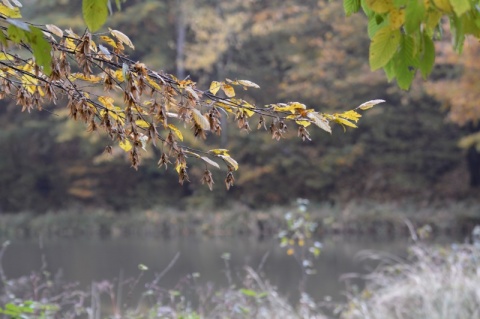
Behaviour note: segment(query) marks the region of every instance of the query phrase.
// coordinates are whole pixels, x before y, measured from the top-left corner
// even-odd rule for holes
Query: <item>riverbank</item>
[[[367,274],[346,273],[343,280],[362,279],[365,283],[364,288],[348,284],[344,294],[345,300],[336,301],[329,299],[318,300],[305,293],[293,300],[280,292],[275,284],[271,284],[262,274],[250,267],[243,269],[240,283],[221,287],[199,282],[200,273],[190,273],[183,277],[173,289],[164,286],[165,275],[176,266],[177,256],[147,284],[141,284],[140,279],[150,271],[143,263],[138,266],[138,277],[127,279],[92,281],[91,287],[81,288],[77,283],[65,283],[60,276],[53,275],[44,269],[13,279],[6,277],[0,262],[0,274],[5,283],[0,289],[0,314],[29,319],[40,318],[101,318],[105,317],[130,319],[137,318],[189,318],[193,319],[210,318],[308,318],[324,319],[331,318],[352,319],[369,318],[380,319],[409,318],[450,318],[454,319],[477,318],[480,312],[478,260],[480,256],[480,247],[475,240],[479,230],[471,238],[472,244],[453,244],[444,246],[416,243],[409,248],[409,256],[405,259],[390,253],[367,251],[363,255],[380,265]],[[131,291],[136,287],[143,289],[138,298],[132,299]],[[0,249],[0,261],[7,246],[3,245]],[[232,272],[228,271],[224,273],[229,279]],[[223,257],[227,265],[228,257]]]
[[[113,238],[124,237],[166,237],[200,235],[212,237],[245,235],[262,237],[276,235],[280,229],[285,228],[285,213],[297,211],[297,207],[293,205],[289,207],[273,207],[266,210],[252,210],[240,205],[235,205],[227,209],[212,211],[202,211],[198,210],[184,211],[160,207],[138,212],[129,212],[117,213],[100,209],[74,209],[67,211],[50,212],[40,215],[29,212],[0,215],[0,238],[68,237],[82,237],[80,236]],[[407,226],[407,220],[416,228],[429,225],[432,235],[458,235],[469,234],[475,225],[480,224],[480,203],[470,202],[441,202],[427,204],[411,202],[394,203],[396,202],[382,203],[365,201],[333,206],[325,203],[313,203],[309,205],[307,211],[311,220],[317,224],[315,233],[320,236],[336,234],[347,236],[374,236],[389,237],[408,236],[410,232]]]

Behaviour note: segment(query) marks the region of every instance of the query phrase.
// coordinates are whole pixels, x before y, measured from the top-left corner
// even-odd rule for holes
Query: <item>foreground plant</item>
[[[259,128],[267,130],[275,140],[284,138],[289,124],[296,126],[298,136],[303,140],[310,140],[309,126],[313,124],[331,134],[331,123],[337,123],[344,127],[355,127],[361,116],[359,111],[368,109],[384,100],[372,100],[350,110],[340,113],[323,113],[298,102],[278,103],[262,106],[257,106],[237,96],[236,87],[243,90],[260,88],[256,83],[241,79],[213,81],[208,89],[199,89],[191,78],[179,79],[172,75],[153,70],[143,63],[129,59],[127,51],[135,48],[130,38],[120,31],[111,29],[106,33],[91,33],[103,24],[105,14],[96,6],[105,7],[106,1],[84,1],[84,16],[89,29],[79,35],[70,29],[64,30],[52,24],[40,26],[22,21],[18,1],[0,3],[0,39],[3,49],[0,53],[0,98],[13,100],[22,107],[22,111],[41,110],[48,104],[65,104],[72,119],[84,122],[90,132],[102,130],[111,138],[112,144],[106,146],[106,152],[111,153],[119,147],[129,154],[131,164],[136,170],[140,164],[142,155],[150,146],[160,150],[158,167],[173,165],[178,174],[180,185],[189,180],[187,161],[191,158],[203,162],[205,166],[202,182],[212,189],[214,180],[209,166],[221,168],[215,159],[225,162],[227,172],[225,183],[228,190],[235,182],[233,172],[238,169],[238,164],[225,149],[198,150],[193,148],[184,140],[182,126],[191,130],[194,136],[206,139],[209,134],[222,135],[222,117],[226,116],[236,122],[239,130],[250,131],[250,122],[255,118]]]
[[[307,276],[312,275],[316,273],[315,266],[315,260],[320,256],[322,244],[314,238],[315,231],[317,230],[318,224],[313,221],[307,209],[310,200],[304,199],[297,199],[297,203],[298,207],[296,211],[286,213],[284,217],[286,225],[277,235],[280,240],[280,247],[286,249],[287,255],[294,257],[298,264],[302,272],[302,278],[299,284],[299,292],[304,293],[307,280]]]
[[[133,300],[131,295],[133,288],[140,286],[140,278],[150,269],[143,264],[139,265],[139,275],[135,278],[113,282],[105,280],[93,283],[88,291],[79,289],[77,284],[65,284],[59,276],[50,276],[46,269],[15,279],[7,278],[1,265],[2,257],[8,246],[8,241],[0,249],[0,276],[3,284],[0,288],[0,318],[16,319],[85,318],[93,319],[110,318],[136,319],[185,318],[195,319],[204,318],[286,318],[323,318],[315,302],[307,294],[302,294],[298,301],[294,303],[278,293],[277,289],[266,281],[252,268],[247,267],[242,281],[238,286],[232,283],[226,288],[215,287],[211,284],[198,284],[199,273],[187,274],[171,290],[161,286],[161,280],[175,264],[179,254],[174,257],[168,266],[151,281],[145,284],[140,300]]]
[[[404,262],[396,260],[389,265],[381,267],[375,272],[367,276],[367,285],[365,289],[358,293],[353,292],[347,295],[348,302],[340,318],[349,319],[365,318],[378,319],[389,319],[400,318],[404,319],[425,318],[446,318],[453,319],[476,318],[480,317],[480,270],[478,261],[480,260],[480,245],[463,245],[453,245],[449,248],[443,247],[428,247],[416,245],[411,248],[411,260]],[[389,260],[382,258],[384,262]]]

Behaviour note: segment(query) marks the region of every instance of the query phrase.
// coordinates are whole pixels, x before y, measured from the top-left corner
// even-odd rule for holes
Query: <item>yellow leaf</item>
[[[241,85],[245,87],[261,88],[260,87],[260,86],[255,83],[248,80],[238,80],[237,82]]]
[[[242,107],[240,108],[247,117],[250,117],[254,115],[255,114],[254,109],[255,111],[255,106],[246,101],[242,100],[232,100],[232,102],[242,105]]]
[[[304,126],[302,127],[307,127],[312,124],[310,123],[312,122],[305,120],[296,120],[295,122],[299,125]]]
[[[180,173],[180,171],[182,168],[186,168],[187,167],[186,163],[178,162],[177,161],[175,168],[175,170],[178,172],[176,173]]]
[[[234,106],[223,102],[216,102],[215,105],[222,108],[223,109],[230,113],[234,113],[234,111],[238,108]]]
[[[155,89],[159,91],[162,89],[161,86],[148,76],[145,77],[146,80],[149,84],[150,85]],[[122,76],[123,78],[123,75]]]
[[[202,128],[204,130],[209,130],[210,128],[210,124],[208,120],[202,114],[198,109],[192,109],[192,112],[193,118],[196,124]]]
[[[119,145],[121,149],[122,149],[126,152],[128,152],[132,149],[132,145],[130,141],[128,139],[124,139],[126,140],[120,141]]]
[[[108,36],[100,36],[101,41],[102,40],[114,48],[117,48],[116,42],[111,38]]]
[[[188,79],[180,81],[179,82],[177,78],[176,82],[177,81],[180,88],[185,88],[189,86],[191,86],[195,84],[196,83],[189,79]]]
[[[337,114],[334,115],[342,118],[356,122],[361,118],[361,114],[353,110],[351,110],[343,113]]]
[[[209,150],[208,153],[212,153],[216,155],[224,155],[229,156],[228,152],[230,151],[226,149],[211,149],[213,150]]]
[[[389,13],[390,25],[391,29],[398,29],[404,24],[405,20],[405,9],[401,9],[393,8]]]
[[[73,73],[72,76],[73,78],[82,80],[93,83],[97,83],[103,80],[102,79],[100,76],[91,75],[87,76],[86,76],[80,73]]]
[[[147,122],[143,120],[137,120],[136,119],[135,124],[138,126],[142,128],[145,128],[146,129],[150,127],[150,124]]]
[[[75,51],[77,46],[74,40],[70,38],[66,38],[64,44],[67,49],[73,51]]]
[[[113,73],[113,77],[114,77],[120,82],[124,82],[125,80],[125,76],[124,78],[123,72],[120,68],[119,70],[117,70]]]
[[[386,102],[384,101],[386,100],[379,99],[375,99],[377,100],[366,101],[368,102],[363,103],[356,108],[354,109],[357,109],[366,110],[371,108],[377,104]]]
[[[355,128],[357,128],[357,126],[353,123],[347,120],[340,117],[335,117],[334,120],[336,122],[343,125]]]
[[[110,33],[122,43],[125,44],[133,49],[134,49],[134,46],[131,40],[130,40],[128,36],[127,36],[123,33],[117,30],[113,30],[109,28]]]
[[[168,124],[168,128],[182,141],[183,141],[183,135],[179,129],[172,124]]]
[[[28,72],[32,72],[33,69],[32,62],[31,60],[28,60],[27,63],[22,66],[21,69]]]
[[[10,8],[2,4],[0,4],[0,14],[8,18],[20,18],[22,17],[20,11],[21,10],[17,7]]]
[[[109,112],[110,117],[116,121],[118,121],[122,123],[122,124],[124,123],[122,119],[114,112]]]
[[[10,60],[15,59],[13,58],[15,57],[10,54],[2,52],[0,52],[0,60]]]
[[[22,84],[29,92],[30,93],[35,93],[37,89],[37,86],[38,80],[35,78],[26,74],[21,77]],[[25,65],[24,69],[26,67]]]
[[[98,51],[98,49],[96,44],[92,39],[90,42],[90,48],[93,52],[97,53]]]
[[[306,106],[304,104],[296,102],[294,102],[286,105],[284,104],[278,104],[273,106],[274,111],[281,112],[286,112],[290,111],[292,113],[296,113],[296,110],[305,110],[306,108]]]
[[[448,13],[452,13],[453,11],[453,9],[449,1],[450,0],[433,0],[433,2],[437,8],[438,8],[443,12]]]
[[[37,86],[36,87],[36,88],[38,91],[41,97],[45,96],[45,93],[41,87]]]
[[[294,253],[294,249],[293,248],[289,248],[287,251],[287,255],[293,255]]]
[[[227,97],[233,97],[235,96],[235,92],[233,87],[230,85],[225,83],[221,85],[223,86],[221,87]]]
[[[63,38],[63,32],[60,28],[55,25],[51,24],[44,25],[47,29],[49,31],[57,36],[61,38]]]
[[[108,109],[111,110],[115,109],[114,108],[114,104],[113,106],[114,99],[110,97],[106,96],[102,96],[98,97],[99,102]]]
[[[241,109],[246,116],[249,117],[253,116],[255,113],[255,112],[248,108],[241,108]]]
[[[217,81],[212,81],[209,89],[210,92],[215,95],[218,92],[222,85],[222,83]]]
[[[393,1],[394,0],[366,0],[366,2],[367,6],[375,12],[378,13],[385,13],[395,8]]]
[[[234,159],[227,155],[217,155],[220,157],[231,167],[235,169],[233,170],[238,170],[238,164]]]

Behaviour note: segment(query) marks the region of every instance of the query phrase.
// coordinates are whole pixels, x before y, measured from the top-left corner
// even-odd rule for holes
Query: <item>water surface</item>
[[[174,265],[161,279],[159,284],[166,289],[175,289],[189,274],[197,273],[201,276],[197,279],[200,284],[210,282],[219,287],[228,286],[230,277],[235,284],[240,287],[245,274],[244,267],[249,266],[257,270],[284,295],[292,299],[297,298],[302,275],[302,271],[296,259],[287,255],[285,250],[280,248],[276,239],[261,240],[245,237],[225,238],[125,239],[83,239],[31,240],[13,241],[3,257],[3,267],[8,278],[15,278],[41,269],[43,260],[49,272],[54,273],[61,271],[65,282],[78,282],[82,288],[87,289],[92,282],[122,278],[137,277],[140,273],[138,265],[143,264],[150,268],[143,275],[136,290],[142,291],[144,284],[153,280],[157,274],[163,271],[178,253],[179,256]],[[387,240],[370,238],[358,239],[339,238],[324,241],[321,255],[315,262],[316,274],[309,276],[306,285],[307,292],[317,301],[329,296],[336,300],[340,299],[346,284],[338,279],[345,273],[358,272],[365,273],[373,265],[355,258],[359,252],[366,249],[371,249],[404,256],[408,244],[407,240]],[[229,252],[230,258],[227,265],[222,256]]]

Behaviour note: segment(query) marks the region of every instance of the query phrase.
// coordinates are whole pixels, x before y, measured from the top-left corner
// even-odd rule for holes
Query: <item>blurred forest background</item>
[[[229,149],[240,165],[235,185],[229,192],[224,189],[222,174],[217,174],[213,193],[200,183],[202,169],[191,167],[190,182],[180,187],[175,172],[157,168],[158,153],[144,160],[138,171],[133,170],[121,151],[109,157],[103,151],[111,141],[99,132],[88,134],[83,124],[69,120],[63,105],[49,106],[43,112],[22,113],[13,101],[0,101],[0,212],[31,211],[37,213],[77,207],[97,207],[122,211],[165,206],[187,209],[207,209],[238,203],[254,208],[288,203],[299,197],[319,202],[342,203],[355,200],[394,201],[409,199],[414,201],[463,200],[478,198],[480,179],[477,145],[480,108],[477,104],[480,79],[477,42],[467,41],[461,59],[453,52],[447,39],[437,43],[437,63],[428,83],[417,78],[409,92],[401,91],[395,83],[388,83],[383,71],[371,72],[368,65],[368,44],[367,21],[361,13],[346,18],[340,1],[292,0],[240,1],[194,0],[129,0],[108,21],[106,26],[122,31],[132,39],[136,47],[131,57],[152,67],[183,78],[188,75],[206,89],[212,80],[247,79],[259,84],[261,89],[244,92],[248,99],[259,105],[281,102],[298,101],[322,111],[346,110],[372,99],[386,99],[386,103],[366,113],[358,129],[345,132],[337,125],[331,135],[319,130],[311,130],[312,141],[300,141],[293,130],[288,134],[291,138],[277,142],[251,124],[253,131],[249,134],[240,133],[233,127],[220,138],[210,138],[207,143]],[[23,15],[26,20],[42,23],[50,23],[82,33],[81,2],[64,0],[24,1]],[[185,139],[194,140],[193,135],[185,130]],[[200,147],[204,141],[197,138],[194,143]]]

